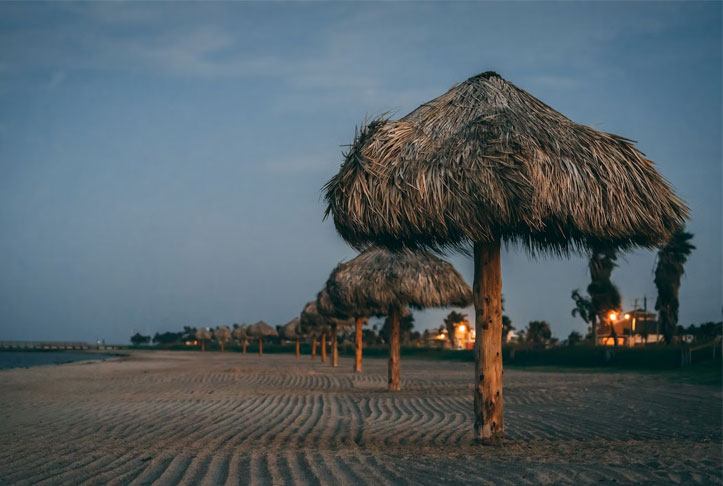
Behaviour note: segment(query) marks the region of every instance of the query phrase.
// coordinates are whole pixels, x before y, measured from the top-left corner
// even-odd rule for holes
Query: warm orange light
[[[614,321],[614,319],[615,321],[617,316],[615,312],[610,312],[609,317],[609,319]]]
[[[464,324],[460,324],[462,325],[459,325],[458,330],[461,332],[466,332],[466,326]]]
[[[624,318],[627,319],[625,320],[630,319],[630,314],[628,313],[627,312],[624,316]]]

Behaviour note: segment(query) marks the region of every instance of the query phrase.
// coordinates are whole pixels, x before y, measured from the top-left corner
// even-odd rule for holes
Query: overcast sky
[[[698,248],[688,262],[681,290],[681,324],[720,319],[722,299],[721,186],[721,3],[361,3],[57,4],[0,2],[0,339],[64,339],[126,343],[131,333],[266,320],[273,325],[288,322],[317,293],[336,262],[356,255],[335,233],[331,221],[324,222],[320,188],[338,169],[343,148],[365,117],[390,111],[399,117],[476,73],[494,70],[575,121],[633,139],[693,209],[689,226]],[[586,327],[571,315],[571,289],[587,287],[588,276],[585,258],[532,260],[522,251],[512,248],[503,252],[503,280],[506,311],[519,329],[535,318],[547,320],[558,338]],[[655,306],[654,252],[628,253],[613,274],[628,308],[636,297]],[[416,313],[418,329],[437,327],[447,310]],[[456,254],[450,259],[471,284],[472,261]]]

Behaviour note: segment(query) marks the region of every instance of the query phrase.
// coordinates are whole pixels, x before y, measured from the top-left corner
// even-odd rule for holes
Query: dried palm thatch
[[[212,331],[208,328],[200,328],[196,330],[195,336],[197,340],[201,341],[208,340],[212,339]]]
[[[217,327],[213,332],[215,340],[220,344],[221,352],[225,352],[225,345],[231,338],[231,330],[227,326],[223,325]]]
[[[331,306],[340,313],[357,317],[376,315],[390,315],[391,331],[389,343],[388,387],[391,392],[401,390],[400,371],[400,318],[408,307],[422,309],[430,307],[467,306],[472,303],[472,290],[452,265],[425,251],[404,249],[394,252],[384,248],[371,248],[348,262],[339,264],[332,272],[317,302],[323,302],[322,296],[326,293]],[[361,321],[356,328],[357,350],[361,349]],[[357,352],[355,371],[361,368],[361,353]]]
[[[267,337],[278,336],[278,332],[272,327],[263,321],[261,320],[247,328],[246,332],[249,337],[262,338]]]
[[[381,117],[361,127],[339,171],[325,186],[326,214],[332,214],[337,231],[348,242],[360,250],[372,244],[442,249],[451,247],[468,251],[469,243],[499,241],[520,243],[533,252],[565,253],[603,244],[625,249],[634,246],[652,247],[668,239],[688,217],[688,208],[631,140],[577,124],[495,73],[487,71],[456,86],[395,122]]]
[[[196,330],[195,335],[196,339],[200,342],[202,351],[205,351],[205,342],[212,339],[212,331],[208,328],[200,328]]]
[[[235,328],[232,332],[232,337],[237,340],[243,340],[247,338],[248,336],[246,332],[249,326],[245,324],[243,324]]]
[[[404,249],[393,252],[384,248],[376,247],[365,251],[350,261],[340,263],[332,272],[326,284],[325,290],[336,309],[347,315],[360,316],[387,316],[394,310],[402,310],[408,307],[419,309],[434,307],[468,307],[472,302],[472,294],[469,286],[451,264],[425,251]]]
[[[335,367],[338,366],[338,331],[348,332],[355,323],[353,318],[348,315],[341,312],[334,305],[325,287],[317,294],[317,308],[321,316],[326,318],[329,322],[331,339],[332,360],[331,364]]]
[[[309,336],[316,337],[324,333],[329,333],[330,328],[328,319],[319,313],[317,305],[317,301],[310,301],[305,305],[300,317],[300,325],[302,333]]]
[[[280,336],[285,339],[291,340],[296,339],[300,337],[300,318],[296,317],[281,328]]]
[[[278,332],[272,327],[263,321],[261,320],[247,328],[246,332],[249,337],[253,337],[258,338],[259,350],[259,356],[263,355],[263,338],[266,337],[278,336]]]
[[[316,307],[319,314],[322,318],[326,319],[328,326],[336,326],[337,330],[342,331],[347,331],[353,324],[353,319],[350,314],[342,312],[336,307],[329,294],[326,288],[323,288],[317,295]]]
[[[218,326],[213,332],[214,337],[217,341],[222,342],[229,342],[232,336],[231,330],[227,327],[229,326]]]

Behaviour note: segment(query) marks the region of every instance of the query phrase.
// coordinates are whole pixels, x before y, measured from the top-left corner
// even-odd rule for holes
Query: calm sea
[[[80,352],[74,351],[2,351],[0,354],[0,369],[4,369],[45,365],[54,365],[87,360],[99,360],[103,361],[115,355],[103,353]]]

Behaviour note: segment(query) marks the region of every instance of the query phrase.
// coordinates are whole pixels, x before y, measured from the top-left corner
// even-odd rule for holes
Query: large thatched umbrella
[[[474,292],[476,313],[475,376],[475,431],[477,438],[489,438],[503,433],[502,411],[501,312],[500,242],[520,243],[533,253],[545,251],[557,254],[603,245],[624,249],[636,246],[652,247],[666,240],[683,222],[689,211],[649,160],[626,138],[601,132],[573,122],[493,72],[485,72],[453,87],[445,94],[423,105],[398,121],[378,119],[361,128],[338,174],[325,187],[327,204],[338,231],[346,241],[361,249],[371,244],[439,248],[473,249],[475,272]]]
[[[303,308],[300,318],[300,327],[303,334],[312,338],[312,347],[311,360],[315,359],[316,351],[317,337],[321,336],[321,358],[322,362],[326,362],[326,335],[330,332],[330,328],[328,319],[320,314],[318,310],[316,301],[310,301]]]
[[[334,270],[327,281],[326,290],[339,313],[356,316],[390,315],[391,331],[389,346],[389,364],[388,369],[389,391],[400,390],[400,318],[408,307],[419,309],[434,307],[467,307],[472,301],[472,290],[452,265],[423,250],[414,251],[406,249],[393,252],[384,248],[372,248],[346,263],[340,263]]]
[[[248,325],[246,324],[242,324],[240,325],[236,325],[232,332],[232,336],[235,340],[239,341],[242,345],[242,353],[246,355],[247,341],[248,337],[247,333]]]
[[[332,357],[331,364],[334,368],[338,366],[338,331],[348,331],[353,324],[353,320],[349,315],[339,311],[334,304],[325,288],[318,293],[316,302],[318,311],[321,316],[327,319],[331,340],[331,347]]]
[[[263,354],[263,337],[278,336],[278,332],[272,327],[263,321],[259,321],[252,325],[247,328],[246,332],[249,337],[254,337],[258,338],[259,342],[259,355],[262,356]]]
[[[300,355],[300,319],[296,317],[285,325],[281,327],[281,337],[288,340],[296,340],[296,357],[298,358]]]
[[[200,328],[196,330],[195,335],[196,339],[201,343],[201,347],[202,351],[205,351],[205,345],[206,341],[212,339],[212,331],[208,328]]]
[[[214,337],[219,344],[221,349],[221,353],[225,351],[225,343],[231,340],[231,331],[227,326],[223,325],[216,327],[213,332]]]

